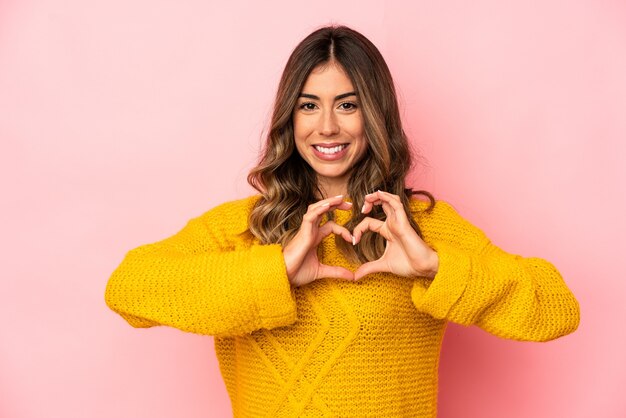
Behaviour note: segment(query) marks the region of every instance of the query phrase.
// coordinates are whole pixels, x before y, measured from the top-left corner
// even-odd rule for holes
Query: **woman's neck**
[[[347,196],[347,182],[337,181],[331,181],[333,182],[318,180],[318,188],[322,195],[320,199],[324,199],[340,195]]]

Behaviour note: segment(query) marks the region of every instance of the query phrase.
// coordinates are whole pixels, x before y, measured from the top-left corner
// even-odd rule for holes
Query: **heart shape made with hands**
[[[320,226],[323,214],[335,209],[350,210],[353,204],[344,200],[342,195],[322,200],[309,206],[299,230],[283,251],[287,274],[292,285],[300,286],[321,278],[336,278],[350,280],[358,280],[369,274],[380,272],[386,272],[405,277],[424,277],[433,278],[438,268],[438,255],[419,236],[410,224],[400,197],[386,192],[378,191],[365,196],[362,214],[370,213],[374,205],[381,205],[387,217],[384,221],[366,216],[351,232],[331,220]],[[319,262],[317,248],[323,239],[330,234],[340,235],[343,239],[355,245],[359,243],[363,235],[367,231],[378,233],[386,239],[385,251],[379,259],[361,264],[354,273],[342,267],[326,265]]]

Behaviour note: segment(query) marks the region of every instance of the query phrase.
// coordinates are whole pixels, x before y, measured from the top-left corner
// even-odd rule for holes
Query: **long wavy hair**
[[[301,157],[295,147],[293,117],[299,95],[311,71],[318,66],[332,62],[339,64],[350,78],[358,97],[363,119],[367,148],[365,155],[352,168],[347,188],[349,197],[353,202],[351,218],[344,227],[351,231],[365,216],[360,211],[366,194],[380,189],[400,196],[411,225],[421,237],[421,231],[411,215],[409,200],[413,194],[424,194],[430,201],[429,209],[434,205],[434,198],[428,192],[411,190],[405,186],[405,179],[412,165],[411,151],[402,125],[392,76],[382,56],[374,44],[361,34],[345,26],[330,26],[317,29],[298,44],[290,56],[280,79],[267,139],[258,164],[248,175],[248,181],[261,195],[249,216],[249,230],[262,244],[278,243],[285,246],[297,232],[309,205],[321,199],[322,193],[318,185],[316,173]],[[378,259],[384,253],[385,241],[378,233],[364,234],[360,243],[355,247],[336,236],[337,248],[350,260],[363,262]],[[379,219],[386,219],[381,206],[376,206],[367,216]]]

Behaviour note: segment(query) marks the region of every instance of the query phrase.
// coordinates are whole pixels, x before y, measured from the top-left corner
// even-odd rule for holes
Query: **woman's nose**
[[[320,117],[320,122],[319,131],[321,135],[328,136],[336,135],[339,131],[339,127],[337,119],[335,114],[331,111],[323,111]]]

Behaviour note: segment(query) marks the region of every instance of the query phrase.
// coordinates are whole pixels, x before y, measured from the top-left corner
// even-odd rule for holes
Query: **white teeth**
[[[340,145],[333,147],[323,147],[319,145],[314,145],[315,149],[320,152],[328,155],[337,153],[346,148],[348,146],[346,145]]]

